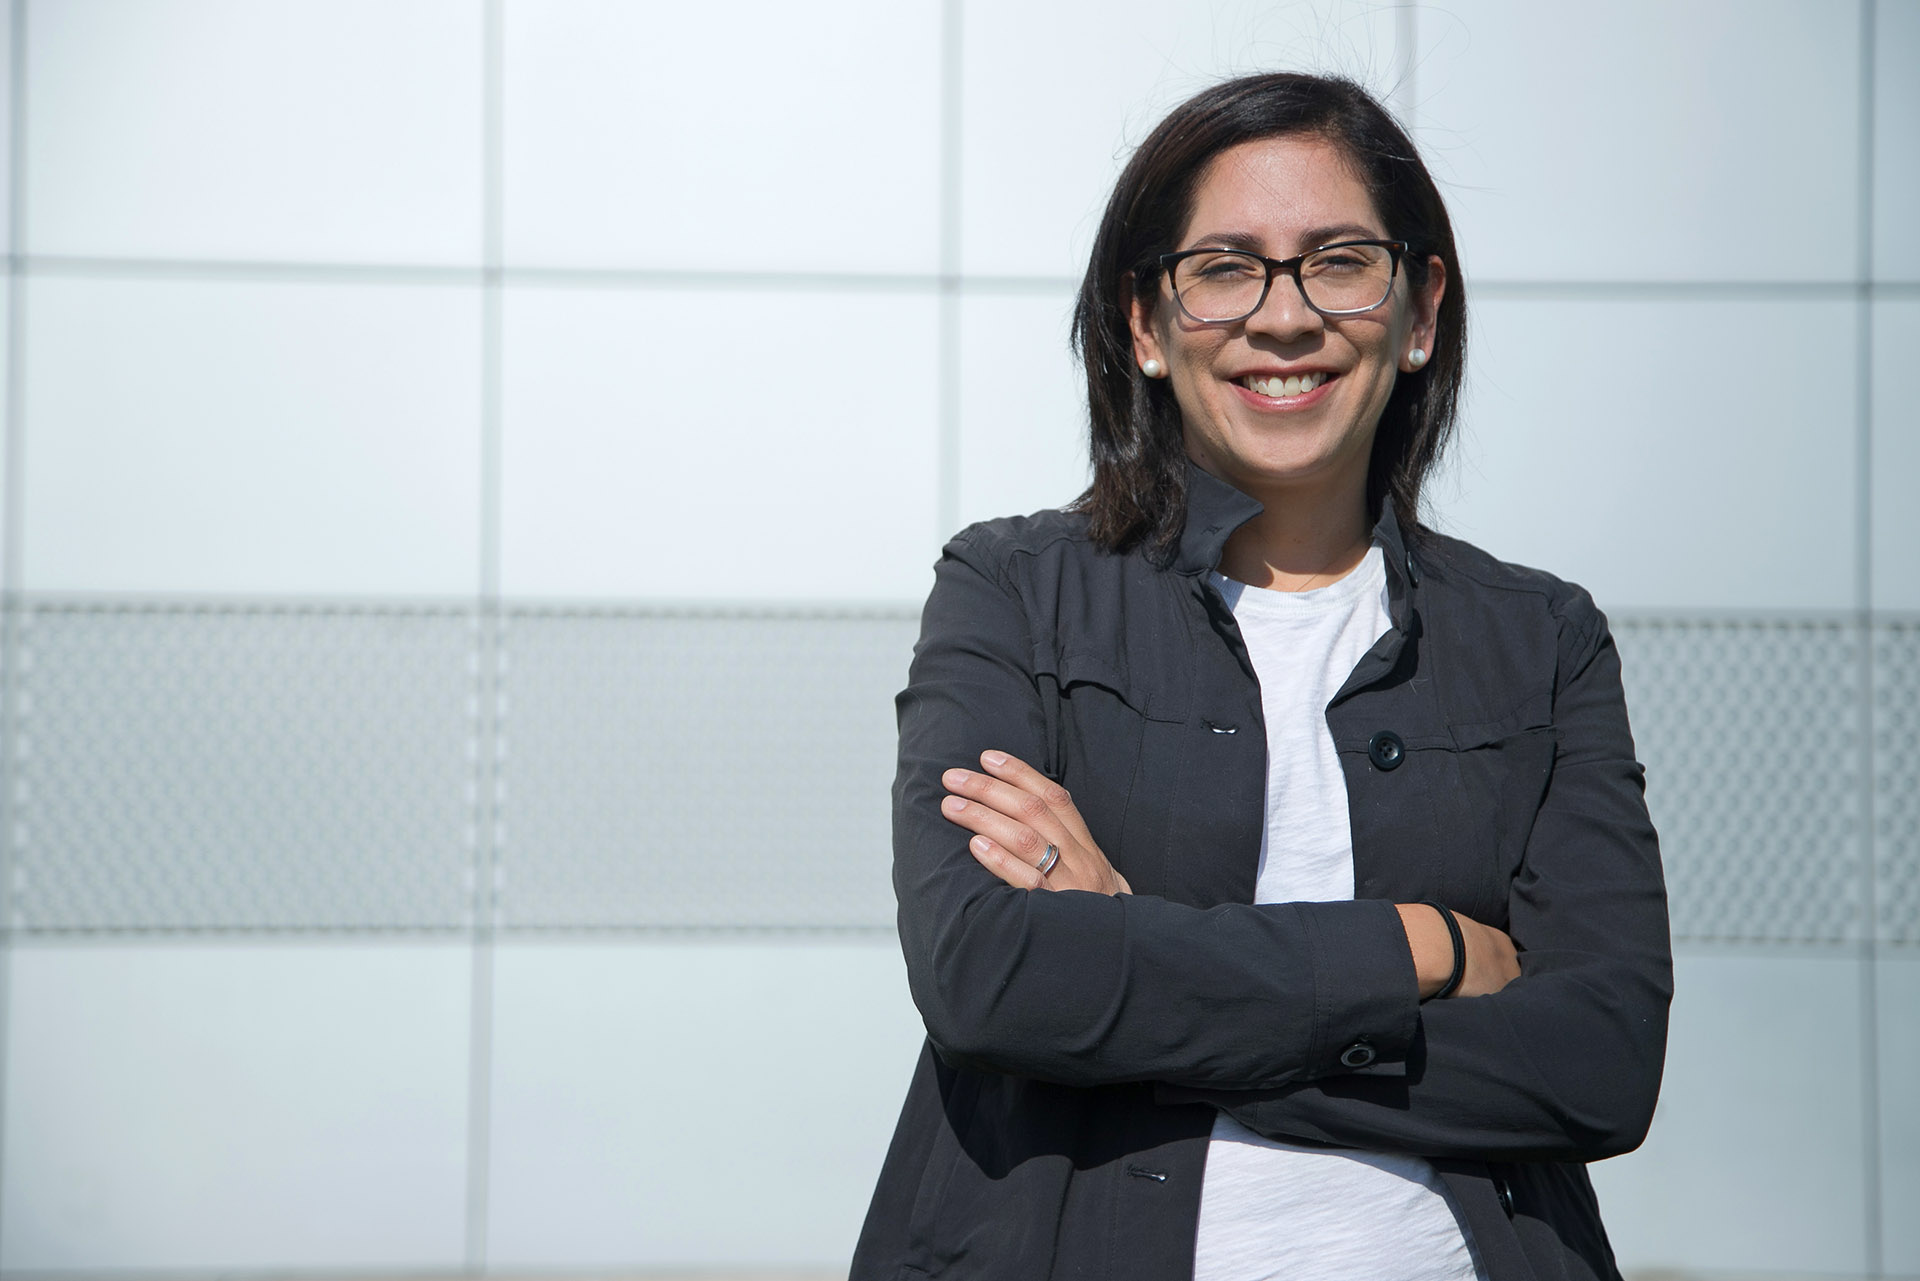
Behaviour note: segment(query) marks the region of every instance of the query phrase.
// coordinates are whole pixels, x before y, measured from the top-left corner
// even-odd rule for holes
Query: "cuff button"
[[[1374,766],[1383,772],[1395,770],[1404,762],[1405,746],[1403,739],[1391,730],[1382,730],[1372,736],[1368,744],[1368,756]]]
[[[1350,1069],[1358,1069],[1371,1065],[1377,1058],[1375,1049],[1367,1042],[1363,1040],[1356,1042],[1345,1049],[1339,1057],[1339,1063]]]

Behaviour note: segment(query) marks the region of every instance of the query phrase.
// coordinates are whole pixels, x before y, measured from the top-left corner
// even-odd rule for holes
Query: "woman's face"
[[[1411,349],[1434,350],[1434,321],[1444,283],[1444,266],[1430,257],[1427,286],[1414,298],[1403,265],[1387,302],[1370,312],[1328,319],[1308,308],[1289,274],[1279,272],[1258,312],[1232,323],[1197,323],[1181,310],[1165,277],[1153,299],[1131,303],[1136,362],[1160,361],[1182,414],[1186,452],[1201,468],[1264,500],[1305,492],[1364,495],[1372,439],[1399,372],[1412,370]],[[1228,246],[1283,260],[1338,240],[1390,238],[1370,197],[1336,145],[1310,134],[1251,141],[1219,153],[1200,176],[1192,214],[1176,249]],[[1311,375],[1322,381],[1291,394],[1271,381]]]

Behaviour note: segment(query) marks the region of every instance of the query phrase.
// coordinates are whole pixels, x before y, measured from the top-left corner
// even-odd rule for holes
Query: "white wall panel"
[[[1875,0],[1876,26],[1875,52],[1874,267],[1878,280],[1920,281],[1920,242],[1913,233],[1920,224],[1920,0]]]
[[[1882,951],[1877,974],[1880,1117],[1879,1151],[1881,1170],[1882,1271],[1889,1276],[1920,1276],[1920,1216],[1911,1211],[1920,1204],[1920,1069],[1920,955],[1913,949]]]
[[[959,523],[1062,506],[1085,490],[1089,477],[1084,381],[1067,343],[1074,297],[1065,291],[1041,295],[971,296],[962,300],[959,367],[960,440],[959,457]]]
[[[939,265],[940,5],[934,0],[821,0],[803,5],[771,0],[735,0],[720,6],[615,4],[599,0],[544,0],[505,7],[505,219],[507,259],[514,264],[785,271],[934,272]]]
[[[214,259],[477,263],[480,254],[482,177],[482,11],[466,0],[67,0],[30,6],[28,17],[27,247],[35,254]]]
[[[6,140],[7,155],[0,158],[0,244],[12,253],[12,185],[13,107],[12,10],[17,0],[9,0],[0,6],[0,139]]]
[[[1174,104],[1227,75],[1278,69],[1347,73],[1385,94],[1395,88],[1395,20],[1391,7],[1354,0],[1305,0],[1277,5],[1266,0],[1207,0],[1171,9],[1152,0],[1069,0],[1041,5],[1015,0],[971,0],[964,8],[962,118],[962,264],[967,274],[1079,276],[1112,183],[1133,149]]]
[[[1468,275],[1501,279],[1754,280],[1845,280],[1856,274],[1860,8],[1821,0],[1629,0],[1603,5],[1538,4],[1523,0],[1450,0],[1419,9],[1418,124],[1422,148],[1448,198]]]
[[[1430,489],[1439,526],[1510,560],[1539,566],[1588,587],[1604,608],[1654,607],[1847,608],[1855,605],[1855,307],[1849,303],[1621,299],[1577,302],[1499,299],[1475,301],[1468,396],[1452,463]],[[1769,360],[1755,354],[1790,334],[1790,352]]]
[[[1862,1109],[1860,961],[1808,955],[1694,951],[1676,957],[1676,993],[1662,1094],[1650,1137],[1639,1151],[1591,1167],[1605,1222],[1622,1268],[1856,1275],[1864,1270],[1864,1161]]]
[[[1920,350],[1920,299],[1876,303],[1873,307],[1872,470],[1873,582],[1874,606],[1883,610],[1920,611],[1920,502],[1916,502],[1916,486],[1920,486],[1920,401],[1913,395],[1911,371],[1915,352]]]
[[[9,1270],[455,1268],[462,1262],[470,962],[465,946],[434,944],[184,944],[24,946],[12,946],[7,1047],[3,1266]]]
[[[10,255],[14,252],[13,238],[13,76],[12,11],[16,0],[0,4],[0,138],[5,140],[8,153],[0,157],[0,248]],[[11,325],[11,292],[15,281],[10,269],[0,281],[0,395],[10,395]],[[4,457],[0,457],[0,531],[6,528],[7,509],[6,464]],[[0,400],[0,416],[5,413],[5,402]]]
[[[932,294],[672,289],[623,290],[511,289],[506,300],[504,378],[503,583],[508,594],[569,597],[921,599],[928,590],[941,536],[937,523],[936,301]]]
[[[466,594],[477,587],[479,546],[479,296],[467,287],[38,278],[29,281],[30,326],[26,346],[25,580],[35,590]]]
[[[0,397],[12,397],[11,383],[13,354],[13,298],[17,280],[10,272],[0,277]],[[6,430],[7,400],[0,398],[0,536],[4,535],[9,514],[8,460],[5,434]],[[0,543],[0,557],[5,555],[4,543]]]
[[[845,1267],[862,1221],[923,1035],[892,937],[850,940],[506,944],[496,952],[489,1261],[494,1268],[599,1267]]]

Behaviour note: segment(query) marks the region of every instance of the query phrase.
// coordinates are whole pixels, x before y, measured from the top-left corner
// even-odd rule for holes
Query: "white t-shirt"
[[[1195,1281],[1355,1281],[1362,1278],[1401,1281],[1474,1281],[1478,1274],[1465,1237],[1432,1164],[1413,1156],[1288,1145],[1261,1137],[1222,1113],[1212,1129],[1198,1226]],[[1351,574],[1325,587],[1294,594],[1250,587],[1216,574],[1211,580],[1234,613],[1261,687],[1268,756],[1266,815],[1255,902],[1344,901],[1355,893],[1347,791],[1324,711],[1361,659],[1390,626],[1383,554],[1376,545]]]

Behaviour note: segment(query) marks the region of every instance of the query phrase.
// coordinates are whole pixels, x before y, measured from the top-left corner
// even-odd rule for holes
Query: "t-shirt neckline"
[[[1231,578],[1215,570],[1211,572],[1212,579],[1232,610],[1245,605],[1270,611],[1311,611],[1343,605],[1371,589],[1377,592],[1384,584],[1384,552],[1377,542],[1370,546],[1360,562],[1345,575],[1322,586],[1296,592],[1252,586]]]

